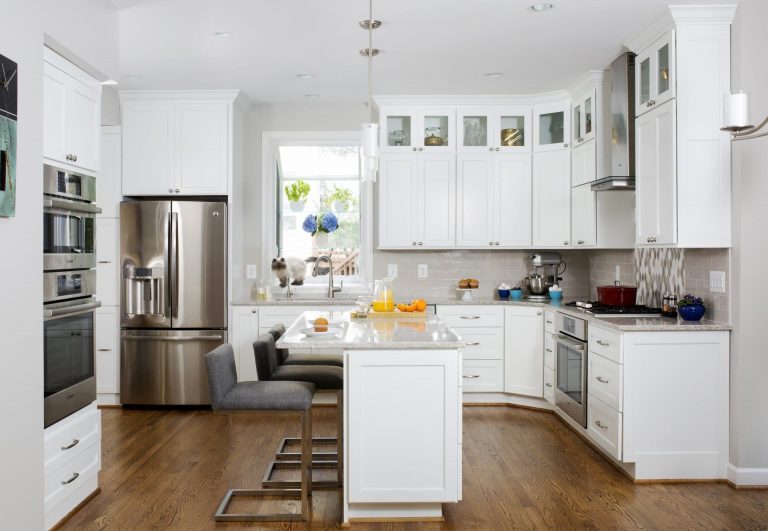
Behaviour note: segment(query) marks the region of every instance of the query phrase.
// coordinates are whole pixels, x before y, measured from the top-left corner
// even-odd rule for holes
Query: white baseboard
[[[740,468],[728,463],[726,472],[728,481],[737,486],[768,486],[768,468]]]
[[[553,406],[548,402],[541,398],[535,398],[505,393],[484,393],[464,392],[462,397],[464,405],[479,404],[502,404],[525,407],[544,410],[552,410]]]
[[[104,405],[109,406],[120,405],[120,395],[111,393],[97,393],[97,405],[101,406]]]

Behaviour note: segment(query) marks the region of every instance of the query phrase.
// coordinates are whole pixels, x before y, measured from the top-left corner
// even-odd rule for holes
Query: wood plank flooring
[[[724,484],[672,484],[634,485],[551,413],[503,407],[469,407],[464,409],[464,474],[462,503],[444,505],[445,523],[354,523],[352,529],[393,531],[403,529],[435,530],[558,529],[592,528],[607,529],[768,529],[768,491],[735,490]],[[228,417],[201,410],[138,410],[102,409],[103,453],[100,481],[102,492],[64,524],[63,529],[152,529],[197,530],[247,526],[243,524],[215,524],[211,517],[227,487],[257,487],[281,437],[298,433],[298,422],[287,416],[241,414]],[[312,524],[295,523],[257,524],[249,527],[264,529],[339,529],[340,516],[339,490],[323,490],[314,492]],[[332,435],[335,428],[335,407],[316,408],[313,417],[315,435]]]

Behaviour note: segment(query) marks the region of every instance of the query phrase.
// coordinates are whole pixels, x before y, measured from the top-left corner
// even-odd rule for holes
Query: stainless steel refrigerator
[[[120,208],[121,290],[121,403],[126,404],[159,405],[187,405],[210,404],[204,355],[227,340],[227,203],[211,201],[138,200],[122,202]]]

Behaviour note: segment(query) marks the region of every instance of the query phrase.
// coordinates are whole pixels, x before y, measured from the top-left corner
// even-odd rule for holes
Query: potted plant
[[[299,212],[304,209],[305,203],[310,191],[310,185],[303,180],[299,179],[294,183],[285,186],[284,190],[287,198],[289,200],[290,208],[295,212]]]
[[[337,212],[345,212],[349,209],[350,205],[354,205],[356,201],[350,189],[342,187],[341,188],[334,186],[334,191],[326,198],[326,205],[333,208]]]
[[[677,303],[679,314],[683,320],[692,321],[699,321],[705,313],[706,309],[703,303],[703,299],[690,293],[683,296]]]
[[[328,235],[339,228],[338,218],[331,212],[325,212],[318,214],[309,214],[304,220],[302,224],[303,230],[316,238],[317,248],[328,248]]]

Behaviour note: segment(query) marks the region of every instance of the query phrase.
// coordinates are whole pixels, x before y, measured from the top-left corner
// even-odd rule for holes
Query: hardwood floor
[[[562,529],[585,528],[614,529],[768,529],[768,491],[735,490],[724,484],[668,484],[634,485],[551,413],[503,407],[470,407],[464,409],[464,463],[463,502],[444,505],[445,523],[355,523],[352,528],[365,530],[434,529]],[[216,525],[211,517],[227,487],[258,487],[280,437],[298,433],[298,423],[290,417],[242,414],[229,417],[204,411],[102,409],[103,454],[100,484],[103,491],[69,520],[62,529],[169,529],[188,530],[241,527],[245,524]],[[263,529],[339,529],[340,511],[339,490],[323,490],[314,492],[312,525],[283,523],[251,525]],[[313,415],[315,435],[332,435],[335,428],[335,408],[316,408]]]

